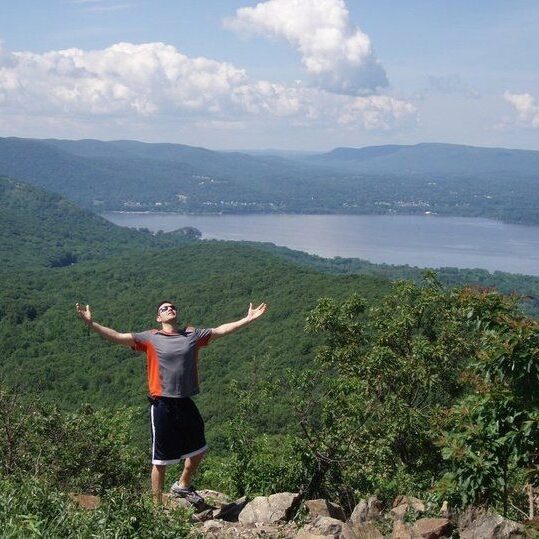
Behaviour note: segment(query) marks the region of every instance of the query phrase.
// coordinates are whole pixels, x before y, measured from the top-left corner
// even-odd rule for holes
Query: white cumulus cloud
[[[235,16],[224,20],[225,27],[241,33],[251,34],[256,33],[284,38],[299,52],[305,68],[315,83],[322,88],[333,92],[356,95],[368,94],[388,85],[386,73],[374,53],[369,36],[350,24],[348,12],[344,0],[269,0],[252,7],[244,7],[237,10]]]
[[[407,102],[384,95],[361,96],[339,95],[297,83],[288,85],[250,78],[245,70],[228,63],[201,57],[192,58],[181,53],[173,46],[162,43],[118,43],[104,49],[94,50],[68,49],[43,53],[6,51],[0,47],[0,116],[15,118],[32,118],[36,125],[40,122],[58,125],[63,120],[71,126],[77,121],[88,123],[115,121],[117,125],[127,121],[158,128],[160,121],[177,121],[183,124],[212,121],[221,125],[271,120],[316,126],[338,125],[368,130],[383,130],[392,129],[415,117],[415,108]]]
[[[539,127],[539,105],[535,105],[535,99],[530,93],[517,94],[506,91],[503,98],[513,106],[518,114],[518,119],[521,124],[528,125],[534,127]]]

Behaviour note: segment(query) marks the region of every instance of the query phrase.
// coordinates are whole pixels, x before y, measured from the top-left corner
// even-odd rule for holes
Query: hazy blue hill
[[[275,155],[250,155],[238,152],[219,152],[177,144],[150,144],[133,141],[77,141],[0,138],[0,174],[32,183],[58,193],[82,206],[100,211],[112,210],[167,211],[206,213],[344,213],[367,214],[421,214],[426,212],[457,216],[479,216],[526,224],[539,224],[539,152],[438,144],[421,144],[414,146],[386,146],[357,149],[340,149],[318,156],[288,159]]]
[[[110,141],[106,142],[95,140],[81,140],[77,141],[49,139],[44,142],[56,148],[74,155],[92,158],[96,157],[121,158],[136,158],[188,164],[205,172],[217,173],[224,175],[242,173],[242,169],[237,167],[260,167],[262,163],[271,166],[281,164],[282,160],[276,158],[251,156],[245,153],[235,152],[219,152],[200,147],[194,147],[180,144],[160,143],[146,143],[128,140]],[[288,163],[288,165],[298,167],[297,164]]]
[[[513,175],[524,176],[533,176],[539,184],[539,151],[473,147],[469,146],[437,143],[424,143],[411,146],[400,146],[396,145],[360,148],[338,148],[328,153],[309,158],[314,162],[352,168],[356,171],[380,174],[434,174],[484,177],[489,175],[502,176],[509,178]]]

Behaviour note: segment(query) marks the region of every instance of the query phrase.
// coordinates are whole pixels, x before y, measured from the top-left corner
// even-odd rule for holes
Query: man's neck
[[[176,333],[178,332],[175,325],[167,323],[163,323],[161,329],[163,332],[168,333]]]

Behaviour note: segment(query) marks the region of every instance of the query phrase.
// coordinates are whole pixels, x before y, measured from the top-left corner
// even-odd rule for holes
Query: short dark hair
[[[160,314],[159,310],[161,307],[163,305],[167,303],[173,305],[175,304],[172,301],[168,300],[162,300],[157,306],[157,314]]]

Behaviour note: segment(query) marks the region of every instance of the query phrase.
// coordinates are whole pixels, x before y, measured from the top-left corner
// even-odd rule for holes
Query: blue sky
[[[536,0],[446,1],[420,0],[269,0],[258,2],[231,0],[212,1],[156,0],[0,0],[0,136],[123,139],[178,142],[220,149],[252,149],[267,148],[314,150],[393,143],[442,142],[539,149],[539,4]]]

